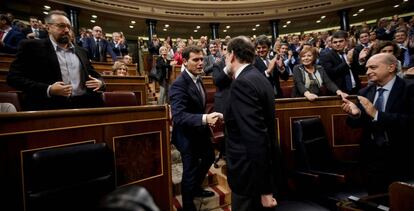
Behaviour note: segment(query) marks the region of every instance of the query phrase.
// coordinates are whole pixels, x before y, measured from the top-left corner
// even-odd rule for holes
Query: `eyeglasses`
[[[55,26],[59,28],[60,29],[65,29],[66,28],[70,29],[73,27],[69,24],[63,23],[48,23]]]

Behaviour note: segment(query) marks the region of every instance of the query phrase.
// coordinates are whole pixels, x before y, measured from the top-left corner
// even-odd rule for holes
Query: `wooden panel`
[[[95,69],[97,71],[104,75],[107,75],[103,72],[112,72],[112,69],[113,63],[109,62],[92,62],[92,65]],[[134,76],[138,75],[137,70],[137,64],[128,64],[128,73],[130,76]]]
[[[327,137],[335,155],[338,159],[351,160],[355,160],[359,152],[359,143],[361,135],[361,130],[348,127],[345,122],[346,115],[341,108],[342,101],[339,97],[333,96],[329,97],[321,97],[312,102],[307,100],[304,98],[293,98],[277,99],[275,100],[276,112],[276,120],[277,124],[276,129],[278,132],[279,141],[286,165],[291,171],[294,167],[294,148],[292,138],[292,127],[293,121],[301,118],[320,117],[327,133]]]
[[[62,145],[82,143],[87,141],[106,142],[117,158],[117,162],[114,163],[118,178],[122,178],[117,186],[128,185],[133,183],[146,187],[154,197],[156,204],[160,206],[160,210],[171,210],[172,194],[169,131],[167,106],[139,106],[135,107],[123,107],[45,111],[10,113],[0,113],[0,185],[2,189],[0,196],[0,201],[4,210],[23,210],[23,191],[21,153],[31,151],[35,151],[41,148],[62,146]]]

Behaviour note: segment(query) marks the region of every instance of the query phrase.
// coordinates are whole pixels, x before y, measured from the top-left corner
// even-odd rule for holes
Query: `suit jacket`
[[[304,97],[304,92],[309,91],[314,94],[319,95],[321,95],[321,89],[318,90],[318,92],[306,89],[305,84],[305,78],[304,71],[307,72],[304,69],[303,65],[296,65],[293,70],[293,78],[294,86],[292,90],[292,97]],[[329,77],[326,73],[322,66],[318,65],[315,65],[315,73],[317,72],[319,73],[322,80],[322,83],[320,88],[327,88],[331,93],[335,93],[338,89],[338,88],[335,83],[331,81]]]
[[[107,60],[107,54],[110,54],[112,58],[113,63],[114,62],[117,60],[117,56],[116,55],[113,51],[111,46],[110,46],[108,41],[105,39],[100,39],[100,55],[96,55],[97,47],[96,43],[94,38],[86,38],[82,43],[83,47],[87,49],[88,53],[88,58],[91,60],[101,62],[106,62]]]
[[[121,57],[128,54],[128,46],[126,42],[123,43],[125,44],[121,44],[117,46],[119,47],[115,47],[115,43],[112,41],[110,42],[109,43],[109,44],[113,51],[117,57]]]
[[[170,60],[163,61],[165,60],[161,57],[163,56],[159,56],[156,61],[156,65],[157,73],[159,72],[160,74],[160,78],[158,82],[160,83],[160,85],[165,87],[168,83],[169,77],[170,72],[172,71],[172,67],[170,64]]]
[[[40,30],[39,28],[39,37],[37,38],[41,39],[48,38],[48,32],[44,30]],[[26,38],[29,33],[33,33],[33,31],[31,27],[28,27],[24,29],[23,28],[22,33],[23,33],[25,38]]]
[[[216,87],[216,91],[214,97],[214,110],[217,112],[224,113],[225,100],[226,100],[228,95],[230,86],[232,81],[232,78],[223,71],[225,64],[224,56],[221,61],[213,65],[212,70],[213,68],[213,81]]]
[[[206,125],[202,125],[202,116],[205,111],[205,106],[206,99],[203,100],[201,95],[198,90],[197,87],[187,72],[183,71],[178,78],[174,81],[169,90],[169,99],[171,106],[173,125],[172,138],[172,142],[180,152],[192,152],[194,148],[199,148],[199,147],[207,144],[211,144],[211,133],[209,127]]]
[[[325,70],[331,80],[335,82],[339,89],[345,92],[349,93],[349,90],[347,90],[346,83],[346,77],[350,74],[349,72],[350,68],[347,63],[342,60],[336,51],[332,50],[328,51],[324,54],[324,55],[320,57],[320,64]],[[353,90],[359,90],[361,87],[361,83],[357,71],[352,69],[352,74],[355,80],[356,86]]]
[[[280,86],[280,79],[287,81],[289,77],[289,73],[288,71],[284,71],[282,74],[278,69],[276,65],[272,75],[271,76],[266,79],[268,79],[272,86],[272,90],[273,90],[273,86],[277,91],[277,95],[274,97],[278,98],[282,98],[283,96],[282,90]],[[263,61],[259,56],[256,56],[255,58],[254,65],[257,69],[258,70],[264,74],[265,74],[265,71],[267,68],[266,64]]]
[[[12,87],[16,89],[24,92],[25,96],[24,102],[26,109],[34,110],[53,109],[65,107],[65,105],[68,99],[62,96],[54,96],[48,97],[47,92],[48,86],[58,81],[62,81],[62,77],[58,59],[50,39],[43,39],[39,40],[26,40],[22,41],[20,46],[16,55],[16,59],[11,63],[7,79],[8,84]],[[75,53],[80,60],[81,68],[81,84],[84,84],[88,80],[88,75],[90,75],[102,81],[102,79],[99,73],[95,71],[87,57],[87,52],[81,47],[75,46]],[[85,87],[87,91],[86,95],[92,97],[99,97],[97,93]]]
[[[3,42],[4,46],[0,47],[0,52],[2,53],[15,54],[17,51],[18,43],[19,45],[20,41],[24,39],[24,35],[19,31],[17,30],[11,29],[4,38]]]
[[[387,100],[384,112],[378,112],[378,121],[373,121],[371,117],[368,116],[360,104],[357,104],[362,112],[360,118],[347,117],[347,125],[355,128],[359,127],[363,128],[363,138],[361,142],[361,149],[362,157],[366,159],[379,147],[388,146],[390,154],[387,159],[391,159],[399,163],[403,162],[412,161],[412,151],[414,144],[412,141],[412,130],[414,127],[413,121],[414,111],[414,85],[407,85],[405,81],[399,77],[396,77],[395,83],[390,91],[388,100]],[[373,103],[376,91],[376,85],[372,84],[360,90],[359,95],[363,95]],[[385,132],[387,142],[383,143],[378,143],[372,135],[376,132]],[[412,169],[404,165],[404,168]],[[402,166],[397,164],[396,166]]]
[[[203,65],[204,67],[204,71],[206,74],[207,75],[211,75],[211,74],[213,71],[213,66],[216,62],[216,57],[210,54],[210,55],[205,56],[204,59]],[[223,59],[225,58],[220,58]]]
[[[227,131],[226,150],[228,176],[228,180],[231,190],[238,194],[248,196],[257,196],[263,194],[276,193],[276,175],[279,171],[277,165],[279,157],[279,149],[277,143],[275,127],[275,111],[274,94],[272,90],[271,85],[266,78],[252,65],[248,65],[231,84],[230,91],[228,98],[224,115],[226,131]]]

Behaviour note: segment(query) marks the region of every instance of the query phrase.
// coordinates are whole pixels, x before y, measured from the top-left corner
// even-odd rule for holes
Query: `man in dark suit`
[[[211,140],[211,133],[208,125],[214,126],[217,120],[222,118],[222,114],[215,112],[209,114],[205,114],[206,98],[206,93],[203,87],[200,76],[203,72],[203,53],[200,47],[190,46],[183,50],[183,57],[185,69],[170,87],[169,98],[171,106],[173,125],[172,138],[172,142],[180,152],[183,165],[183,172],[181,185],[183,206],[183,210],[195,211],[196,209],[193,201],[194,197],[206,197],[213,196],[214,192],[206,191],[200,187],[208,171],[214,160],[214,152]]]
[[[117,62],[117,57],[112,48],[107,40],[102,37],[102,28],[98,26],[94,26],[92,30],[93,30],[92,33],[93,37],[87,38],[86,38],[82,44],[84,48],[88,49],[88,56],[90,60],[95,61],[102,62],[106,62],[107,60],[107,54],[111,54],[113,64],[116,60]]]
[[[0,14],[0,52],[3,53],[15,54],[17,50],[17,47],[19,43],[23,38],[24,40],[24,35],[19,31],[14,29],[11,27],[12,19],[6,14]]]
[[[275,98],[279,98],[283,97],[282,90],[280,86],[280,79],[287,81],[289,77],[289,72],[285,70],[283,62],[283,58],[278,55],[272,58],[269,57],[269,53],[271,42],[269,38],[268,39],[266,35],[262,35],[256,38],[256,52],[257,54],[255,58],[254,65],[258,70],[264,74],[271,84],[273,92],[274,92]]]
[[[48,16],[45,19],[49,34],[49,39],[31,40],[23,40],[16,55],[16,59],[12,62],[7,79],[8,84],[15,89],[23,91],[25,95],[24,106],[26,110],[38,110],[68,108],[93,107],[102,105],[102,101],[100,95],[96,92],[105,87],[104,83],[99,74],[94,70],[87,57],[87,53],[84,49],[74,45],[70,41],[70,37],[69,33],[71,26],[65,12],[61,11],[50,11]]]
[[[414,99],[413,86],[406,84],[402,78],[396,76],[397,59],[392,54],[381,53],[371,57],[366,64],[368,80],[373,83],[360,90],[357,105],[344,98],[342,107],[344,111],[350,115],[347,119],[347,124],[353,127],[358,127],[363,128],[363,137],[360,144],[365,183],[369,194],[374,194],[388,192],[388,186],[394,181],[403,181],[409,179],[413,179],[413,169],[410,165],[413,158],[412,152],[414,145],[411,132],[414,127],[413,123],[414,107]],[[408,162],[408,166],[403,164]]]
[[[213,71],[213,65],[221,61],[222,59],[222,58],[219,51],[220,47],[219,45],[220,43],[214,40],[215,41],[211,41],[209,45],[209,50],[210,54],[205,56],[204,59],[204,71],[206,75],[211,75]]]
[[[226,129],[228,137],[226,141],[226,153],[228,177],[228,182],[232,191],[232,209],[239,211],[257,211],[276,206],[277,202],[275,198],[278,174],[280,173],[279,158],[279,150],[276,138],[275,123],[275,112],[274,95],[271,85],[264,75],[259,72],[252,64],[255,55],[254,46],[247,37],[241,36],[232,39],[228,44],[228,53],[226,59],[226,63],[235,79],[231,84],[230,91],[224,115]]]
[[[43,39],[48,38],[48,36],[47,32],[42,29],[40,29],[39,24],[38,18],[33,16],[29,17],[30,27],[25,28],[22,32],[27,39]]]
[[[128,46],[126,41],[125,38],[121,32],[113,32],[112,35],[112,41],[110,42],[109,43],[113,51],[116,55],[118,58],[122,58],[123,56],[128,55]]]
[[[351,69],[353,51],[345,52],[345,48],[347,45],[347,33],[344,31],[336,31],[332,36],[332,40],[331,44],[333,49],[320,56],[320,65],[324,68],[331,80],[335,82],[339,89],[349,94],[356,94],[361,87],[361,82],[360,82],[357,70]]]
[[[230,70],[227,68],[225,68],[226,64],[225,61],[225,57],[227,53],[227,43],[223,43],[221,49],[222,57],[220,61],[212,65],[213,73],[213,80],[214,84],[216,87],[216,91],[214,95],[214,111],[222,113],[224,112],[225,101],[227,98],[229,91],[230,86],[232,81],[231,74]]]

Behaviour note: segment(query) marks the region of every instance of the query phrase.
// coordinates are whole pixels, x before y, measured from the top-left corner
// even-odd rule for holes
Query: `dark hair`
[[[265,35],[261,35],[256,38],[255,46],[262,45],[262,46],[265,45],[269,48],[271,45],[272,44],[270,39]]]
[[[0,20],[5,20],[7,25],[11,26],[12,22],[12,20],[9,15],[5,14],[0,14]]]
[[[377,45],[375,49],[373,51],[373,55],[376,54],[381,53],[381,50],[386,47],[388,46],[392,46],[393,47],[394,55],[394,56],[398,57],[400,54],[400,49],[399,47],[395,41],[380,41]]]
[[[45,20],[45,23],[51,23],[52,21],[52,15],[61,15],[67,17],[68,17],[66,12],[59,10],[53,10],[49,12],[47,16],[46,16],[44,20]]]
[[[190,57],[190,53],[196,53],[203,52],[202,48],[197,46],[191,45],[187,47],[183,50],[182,54],[182,58],[188,61],[189,57]]]
[[[335,39],[342,38],[347,39],[348,36],[346,31],[340,30],[335,32],[334,32],[332,36],[332,39],[337,38]]]
[[[255,49],[252,42],[247,37],[243,36],[239,36],[230,40],[228,44],[227,49],[229,53],[233,53],[237,59],[241,62],[250,63],[252,63],[255,57]]]
[[[361,35],[365,33],[369,35],[368,36],[370,35],[370,31],[366,29],[361,29],[357,34],[357,36],[359,39]]]

